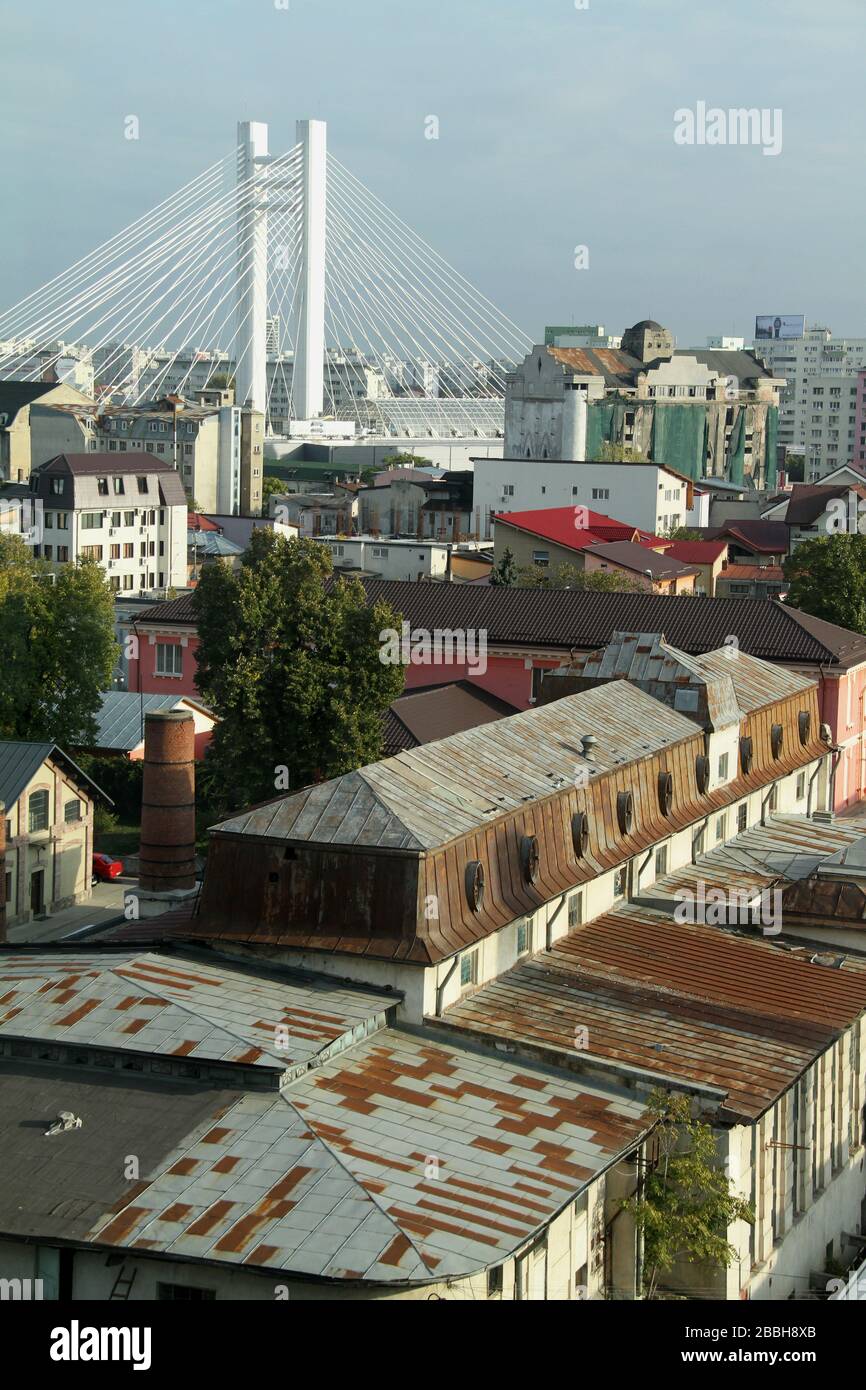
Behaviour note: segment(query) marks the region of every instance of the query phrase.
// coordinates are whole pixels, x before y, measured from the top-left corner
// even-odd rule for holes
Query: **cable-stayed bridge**
[[[328,152],[325,122],[299,121],[296,144],[282,156],[269,154],[267,126],[256,121],[239,124],[236,150],[0,316],[0,377],[33,380],[61,377],[71,355],[88,359],[100,400],[129,405],[170,392],[191,395],[222,375],[234,376],[236,399],[265,413],[270,432],[283,433],[291,423],[335,417],[380,434],[446,437],[500,432],[506,373],[532,348],[531,340]]]

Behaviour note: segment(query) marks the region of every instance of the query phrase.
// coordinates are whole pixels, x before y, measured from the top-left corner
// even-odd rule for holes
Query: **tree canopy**
[[[585,571],[572,564],[564,563],[551,569],[538,566],[523,566],[518,569],[516,582],[518,587],[540,588],[568,588],[581,591],[610,592],[643,592],[644,587],[638,579],[620,571]]]
[[[519,571],[510,548],[506,547],[499,562],[493,566],[490,576],[490,584],[497,587],[513,587],[519,583]]]
[[[802,542],[783,562],[784,574],[790,585],[786,603],[818,618],[861,633],[866,633],[866,537],[859,534],[839,533]]]
[[[333,563],[328,548],[309,540],[290,540],[263,529],[255,531],[238,571],[215,565],[204,570],[194,598],[200,644],[197,654],[199,691],[219,717],[205,767],[219,812],[274,798],[278,794],[357,769],[381,756],[383,713],[404,688],[403,667],[382,663],[380,632],[400,628],[400,618],[383,602],[368,607],[359,580],[341,578],[327,586]]]
[[[622,1203],[622,1210],[631,1213],[644,1239],[645,1294],[652,1298],[663,1276],[680,1260],[690,1263],[704,1262],[728,1267],[737,1253],[727,1237],[730,1226],[737,1221],[754,1222],[752,1205],[732,1192],[732,1182],[720,1165],[716,1139],[712,1127],[692,1116],[690,1098],[655,1090],[649,1098],[648,1111],[658,1119],[659,1160],[647,1173],[642,1191]]]
[[[65,749],[94,742],[96,737],[96,718],[104,690],[110,685],[118,652],[114,628],[113,596],[102,568],[92,559],[60,567],[53,583],[49,564],[37,558],[18,536],[0,534],[0,630],[3,634],[0,685],[0,738],[27,741],[53,741]]]

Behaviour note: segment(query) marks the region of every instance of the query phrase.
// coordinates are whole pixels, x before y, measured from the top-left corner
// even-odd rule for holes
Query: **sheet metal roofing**
[[[73,761],[70,757],[52,743],[11,741],[0,740],[0,801],[9,813],[32,778],[48,757],[57,761],[78,786],[89,789],[92,794],[98,795],[111,805],[110,800]]]
[[[286,1073],[301,1070],[333,1047],[342,1046],[383,1025],[396,1000],[394,994],[356,989],[310,977],[256,976],[251,970],[154,952],[132,950],[128,952],[0,953],[0,1037],[39,1038],[161,1056],[225,1062]]]
[[[424,852],[442,845],[532,801],[560,791],[574,775],[575,760],[582,757],[582,736],[595,736],[592,761],[584,764],[591,776],[624,766],[695,735],[695,724],[628,683],[617,681],[412,750],[233,817],[215,828],[215,833],[250,835],[280,840],[357,845]]]
[[[469,681],[460,681],[446,684],[410,690],[391,704],[384,720],[384,750],[389,753],[403,749],[409,749],[518,713],[517,709]]]
[[[363,581],[369,604],[384,600],[416,628],[485,631],[489,647],[531,647],[564,651],[597,649],[608,642],[615,631],[664,632],[669,642],[692,655],[722,647],[730,634],[738,636],[740,649],[765,660],[821,665],[836,669],[866,662],[866,636],[836,626],[772,600],[658,595],[649,593],[599,593],[562,589],[545,590],[450,584],[424,584],[370,579]],[[137,622],[196,627],[191,594],[144,609]]]
[[[469,1037],[507,1039],[537,1050],[550,1061],[573,1056],[576,1028],[588,1028],[587,1064],[595,1058],[668,1080],[721,1091],[727,1118],[749,1121],[761,1115],[866,1008],[866,973],[833,970],[763,941],[738,936],[717,927],[683,923],[643,905],[629,903],[593,921],[534,958],[519,965],[446,1011],[445,1022]]]
[[[139,746],[144,740],[144,719],[146,714],[154,711],[175,709],[184,705],[183,697],[168,695],[146,695],[125,691],[113,691],[103,694],[100,708],[96,716],[98,729],[97,737],[92,746],[101,749],[129,751]]]
[[[506,1258],[624,1151],[630,1150],[648,1127],[643,1104],[621,1091],[389,1029],[312,1072],[276,1097],[249,1094],[186,1137],[88,1235],[97,1243],[342,1280],[421,1281],[469,1274]]]

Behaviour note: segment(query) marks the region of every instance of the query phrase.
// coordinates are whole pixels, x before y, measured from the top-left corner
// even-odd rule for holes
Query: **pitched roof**
[[[0,800],[8,811],[15,805],[29,782],[48,757],[61,764],[74,781],[82,787],[89,787],[92,793],[99,796],[110,805],[111,800],[77,765],[71,758],[54,744],[49,742],[0,741]]]
[[[640,574],[650,571],[652,579],[659,580],[683,577],[696,573],[695,568],[681,563],[667,552],[661,553],[638,543],[624,540],[592,545],[588,549],[592,555],[597,555],[618,566]]]
[[[608,593],[562,589],[547,590],[464,584],[420,584],[412,582],[362,579],[369,604],[384,600],[416,628],[486,631],[488,646],[540,647],[557,651],[592,650],[605,646],[616,631],[664,632],[670,644],[695,655],[723,647],[729,635],[737,635],[741,650],[765,660],[826,666],[835,670],[866,662],[866,637],[815,618],[774,600],[657,595],[650,593]],[[194,627],[193,595],[189,594],[144,610],[135,622]]]
[[[20,410],[54,390],[63,383],[54,382],[10,380],[0,380],[0,416],[7,417],[1,427],[5,428],[11,425]]]
[[[416,747],[518,713],[516,708],[467,680],[410,690],[393,702],[386,714],[384,722],[384,751],[388,753]]]
[[[726,542],[722,540],[677,540],[664,543],[666,554],[686,565],[701,565],[712,564],[726,554],[728,547]]]
[[[572,506],[495,514],[495,524],[510,527],[570,549],[579,550],[596,541],[632,540],[639,532],[637,528],[586,508]]]
[[[245,835],[277,840],[363,846],[419,852],[434,849],[490,823],[493,819],[562,789],[577,751],[574,745],[578,733],[591,731],[597,738],[589,775],[596,776],[695,736],[695,724],[633,686],[618,681],[428,744],[237,815],[215,827],[213,834]]]
[[[707,540],[731,539],[759,553],[776,554],[787,554],[789,547],[789,531],[786,522],[750,518],[728,523],[718,528],[708,528],[703,532]]]
[[[828,503],[834,499],[847,498],[849,493],[853,493],[862,498],[866,498],[866,481],[864,485],[844,483],[829,486],[821,484],[812,485],[794,484],[784,518],[786,524],[805,526],[812,524],[826,513]]]
[[[143,742],[145,714],[154,711],[175,709],[182,704],[184,697],[179,695],[144,695],[129,691],[112,691],[103,693],[101,705],[96,717],[98,727],[97,738],[90,747],[115,751],[131,751]]]
[[[129,474],[148,472],[175,472],[173,464],[144,451],[129,451],[122,454],[99,452],[63,453],[40,465],[32,471],[42,474],[52,475],[61,472],[70,472],[77,476]]]

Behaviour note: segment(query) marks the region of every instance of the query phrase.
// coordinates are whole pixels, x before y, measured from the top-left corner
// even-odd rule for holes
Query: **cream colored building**
[[[103,794],[64,752],[51,743],[0,741],[0,800],[5,806],[6,833],[5,874],[7,927],[18,926],[89,899],[91,892],[91,862],[94,845],[94,796]]]
[[[33,459],[31,430],[34,408],[39,406],[74,405],[86,405],[90,400],[82,391],[63,383],[11,381],[0,381],[0,481],[26,483],[34,463],[43,461],[71,446],[72,434],[67,430],[68,437],[60,430],[56,436],[64,440],[40,458]],[[63,422],[54,417],[55,427]]]

